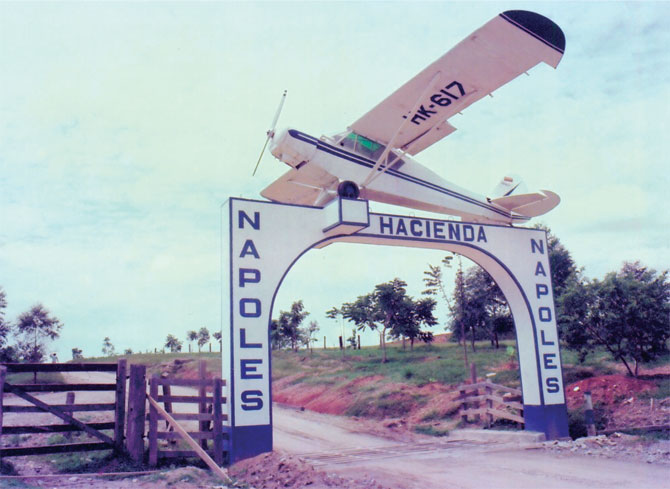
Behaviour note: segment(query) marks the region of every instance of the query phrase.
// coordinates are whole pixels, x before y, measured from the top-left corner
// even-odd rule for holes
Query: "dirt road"
[[[373,479],[385,486],[401,489],[425,489],[536,488],[550,489],[585,488],[666,488],[670,465],[638,463],[587,456],[557,454],[543,449],[541,445],[523,437],[487,442],[472,440],[467,435],[457,434],[441,439],[416,435],[405,441],[395,441],[360,432],[352,421],[339,417],[275,406],[274,421],[275,448],[299,456],[319,469],[357,478]]]

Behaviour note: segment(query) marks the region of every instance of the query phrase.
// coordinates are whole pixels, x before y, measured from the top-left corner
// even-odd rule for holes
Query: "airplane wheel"
[[[360,191],[358,185],[351,181],[344,181],[339,184],[338,189],[338,194],[340,197],[352,199],[356,199],[360,196]]]

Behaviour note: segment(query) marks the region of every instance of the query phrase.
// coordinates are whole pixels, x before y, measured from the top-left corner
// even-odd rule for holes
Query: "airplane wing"
[[[337,195],[336,191],[339,179],[314,165],[306,165],[296,169],[291,169],[267,187],[261,192],[262,196],[272,201],[299,205],[322,206],[334,199]]]
[[[536,13],[518,10],[513,10],[502,13],[477,30],[393,93],[352,125],[350,129],[356,133],[385,145],[393,140],[393,147],[402,149],[413,156],[452,132],[456,129],[447,122],[449,118],[541,62],[556,68],[564,52],[565,38],[560,28],[552,21]]]

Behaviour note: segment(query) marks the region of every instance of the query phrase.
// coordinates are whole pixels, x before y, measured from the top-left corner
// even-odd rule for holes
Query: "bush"
[[[587,436],[587,430],[585,422],[585,411],[584,407],[580,407],[580,408],[568,411],[568,422],[569,434],[572,439],[575,439]],[[601,404],[596,404],[593,409],[594,419],[596,430],[603,430],[607,423],[606,413]]]

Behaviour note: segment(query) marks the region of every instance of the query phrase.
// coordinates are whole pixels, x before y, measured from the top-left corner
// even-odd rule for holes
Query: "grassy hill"
[[[388,347],[388,362],[382,364],[380,347],[366,347],[360,350],[322,349],[272,352],[273,397],[274,401],[321,412],[378,419],[386,426],[436,434],[442,434],[460,424],[458,405],[454,403],[454,387],[471,377],[464,365],[462,347],[451,342],[437,342],[429,345],[420,344],[411,349],[395,343]],[[575,353],[564,349],[562,355],[567,403],[578,434],[583,426],[583,390],[592,390],[599,428],[639,425],[670,424],[670,414],[663,410],[648,408],[670,403],[670,354],[644,367],[641,379],[628,378],[619,364],[613,362],[605,351],[590,355],[584,363],[579,363]],[[488,342],[478,342],[474,353],[468,345],[468,361],[476,363],[478,376],[511,387],[519,387],[519,373],[514,341],[501,342],[500,348],[494,350]],[[119,357],[91,359],[90,361],[107,361],[126,357],[130,363],[147,364],[149,375],[164,373],[184,377],[196,377],[198,360],[205,360],[211,376],[220,372],[220,353],[197,353],[137,354]],[[497,427],[514,429],[517,425],[500,422]],[[651,399],[660,400],[654,404]]]

